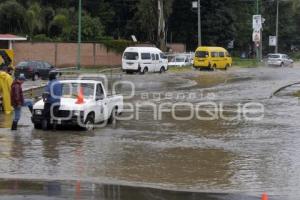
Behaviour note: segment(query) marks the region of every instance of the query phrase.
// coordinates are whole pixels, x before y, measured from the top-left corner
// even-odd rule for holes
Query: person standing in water
[[[24,75],[20,75],[20,76],[16,78],[12,84],[11,89],[11,102],[14,109],[14,116],[12,124],[11,130],[17,130],[18,122],[20,120],[21,116],[21,110],[23,106],[27,106],[32,114],[33,106],[32,101],[30,100],[24,99],[22,85],[24,82],[26,80]]]

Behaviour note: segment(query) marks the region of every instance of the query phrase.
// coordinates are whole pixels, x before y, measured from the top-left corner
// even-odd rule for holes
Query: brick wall
[[[167,47],[171,49],[169,50],[173,53],[182,53],[186,52],[186,45],[181,43],[171,43],[167,44]]]
[[[77,43],[59,43],[37,42],[32,43],[30,42],[15,42],[13,45],[15,56],[15,64],[23,60],[41,60],[46,61],[58,67],[63,67],[76,66],[77,58]],[[106,47],[104,45],[96,43],[82,43],[81,48],[81,66],[100,66],[107,65],[112,66],[121,65],[121,55],[113,52],[108,52]]]

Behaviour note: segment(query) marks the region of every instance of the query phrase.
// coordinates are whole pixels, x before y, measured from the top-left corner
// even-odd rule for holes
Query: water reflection
[[[2,199],[26,199],[39,200],[48,199],[52,197],[56,199],[74,199],[79,200],[92,199],[115,200],[152,200],[156,199],[165,200],[194,200],[198,199],[209,200],[257,200],[259,196],[250,196],[242,194],[214,193],[185,192],[146,188],[117,185],[111,185],[88,183],[77,181],[72,182],[56,181],[42,181],[0,180],[0,193]],[[273,200],[281,199],[278,197],[272,197]]]
[[[14,114],[5,114],[0,111],[0,128],[10,128],[11,126],[13,115]]]

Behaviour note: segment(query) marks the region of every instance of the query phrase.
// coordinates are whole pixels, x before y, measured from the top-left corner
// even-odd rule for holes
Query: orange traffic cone
[[[268,200],[268,196],[267,193],[263,193],[262,196],[261,200]]]
[[[83,88],[81,87],[80,86],[79,91],[77,98],[76,104],[83,104],[84,102]]]

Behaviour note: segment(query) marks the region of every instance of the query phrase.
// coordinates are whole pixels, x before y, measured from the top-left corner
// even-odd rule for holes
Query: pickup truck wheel
[[[87,118],[85,122],[85,130],[90,131],[92,131],[94,128],[94,117],[91,113]]]
[[[112,111],[112,112],[109,119],[108,120],[108,124],[113,124],[116,120],[117,113],[117,109],[115,107]]]

